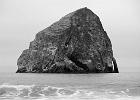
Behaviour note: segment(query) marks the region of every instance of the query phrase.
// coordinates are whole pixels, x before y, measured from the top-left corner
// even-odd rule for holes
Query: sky
[[[117,60],[118,66],[120,72],[130,71],[137,72],[135,71],[140,71],[140,0],[0,0],[0,72],[15,72],[17,69],[17,60],[20,55],[21,55],[22,51],[28,48],[29,48],[29,44],[35,37],[36,33],[51,25],[53,23],[57,21],[62,17],[69,13],[74,11],[80,8],[86,7],[90,9],[96,14],[98,15],[101,21],[105,31],[106,31],[112,43],[114,56]]]

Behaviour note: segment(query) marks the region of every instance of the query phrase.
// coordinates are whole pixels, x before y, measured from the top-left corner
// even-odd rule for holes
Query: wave
[[[32,100],[30,99],[37,100],[82,100],[80,99],[85,100],[113,100],[140,100],[140,96],[138,95],[133,96],[129,94],[131,90],[130,89],[126,89],[122,91],[110,90],[95,90],[88,88],[90,89],[82,89],[71,87],[54,87],[45,85],[41,86],[37,85],[14,85],[6,83],[1,85],[0,86],[0,99],[3,100]]]

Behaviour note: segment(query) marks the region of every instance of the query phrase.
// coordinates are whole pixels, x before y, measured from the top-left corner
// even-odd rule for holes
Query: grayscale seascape
[[[140,0],[0,0],[0,100],[140,100],[140,12]]]

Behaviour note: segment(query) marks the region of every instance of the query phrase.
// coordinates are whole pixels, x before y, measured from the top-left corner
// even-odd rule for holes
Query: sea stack
[[[111,42],[106,32],[103,28],[102,24],[98,16],[89,9],[85,7],[68,14],[60,19],[60,20],[52,24],[52,25],[41,31],[36,34],[35,38],[30,44],[29,48],[23,51],[23,52],[18,59],[17,63],[18,67],[17,73],[119,73],[116,61],[113,55],[112,46]]]

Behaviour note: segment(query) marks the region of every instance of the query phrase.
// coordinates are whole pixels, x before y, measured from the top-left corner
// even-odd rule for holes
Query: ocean
[[[121,72],[123,73],[108,73],[88,74],[47,74],[27,73],[0,73],[0,100],[140,100],[140,72],[129,72],[131,73],[125,72]]]

